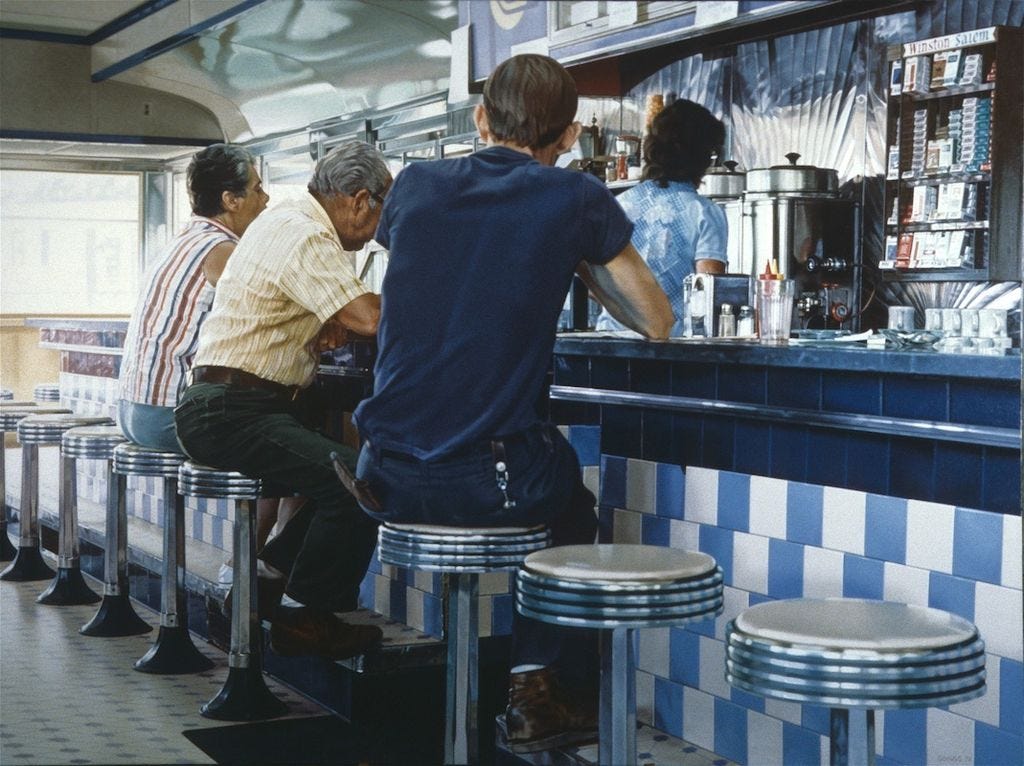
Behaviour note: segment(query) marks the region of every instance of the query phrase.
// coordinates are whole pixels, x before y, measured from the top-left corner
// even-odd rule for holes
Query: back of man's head
[[[391,182],[391,174],[384,156],[377,148],[360,141],[353,141],[338,146],[318,161],[308,187],[308,191],[322,197],[331,197],[339,194],[351,196],[360,190],[365,189],[377,198],[382,198]]]
[[[540,149],[553,143],[574,120],[578,103],[578,96],[575,83],[565,68],[553,59],[537,54],[521,54],[510,58],[500,64],[488,78],[484,86],[483,103],[487,118],[489,132],[494,139],[533,149]]]
[[[245,196],[250,177],[250,173],[255,161],[253,155],[243,147],[231,144],[217,143],[202,149],[193,156],[186,173],[188,192],[193,213],[200,216],[213,217],[223,212],[222,193],[228,191],[238,196]]]

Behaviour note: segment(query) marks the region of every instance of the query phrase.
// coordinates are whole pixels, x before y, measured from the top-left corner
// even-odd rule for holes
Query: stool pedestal
[[[163,553],[163,570],[161,582],[161,603],[160,626],[156,640],[144,656],[135,663],[134,668],[141,672],[156,674],[181,674],[199,672],[212,668],[214,663],[197,649],[188,630],[188,613],[185,583],[186,564],[184,519],[185,507],[184,498],[178,491],[178,472],[185,459],[185,455],[149,450],[134,444],[122,444],[114,452],[114,471],[127,475],[141,475],[159,477],[162,482],[164,514]]]
[[[601,629],[601,668],[599,731],[599,763],[603,766],[633,766],[636,762],[635,631],[641,628],[675,626],[712,617],[721,612],[723,600],[723,576],[714,559],[706,554],[647,545],[604,544],[560,546],[528,555],[517,577],[516,608],[524,616],[553,624]]]
[[[257,613],[257,600],[255,504],[261,493],[261,482],[236,472],[218,470],[186,461],[179,470],[178,491],[185,496],[232,499],[235,505],[235,520],[233,530],[233,596],[228,677],[217,695],[199,708],[202,716],[219,720],[242,721],[262,720],[283,715],[288,707],[269,690],[262,673],[262,634]]]
[[[97,612],[91,620],[79,629],[81,634],[92,637],[119,637],[149,633],[153,628],[136,613],[130,599],[130,583],[128,573],[127,538],[127,511],[126,507],[127,489],[126,476],[114,473],[113,491],[108,491],[106,507],[106,519],[103,597]]]
[[[6,501],[6,460],[5,456],[6,450],[0,453],[0,507],[0,553],[0,562],[11,561],[16,557],[17,550],[8,536],[8,528],[11,517],[12,510]],[[13,395],[0,403],[0,446],[5,442],[7,432],[16,429],[17,422],[28,415],[35,406],[35,402],[13,402]]]
[[[378,553],[381,563],[448,574],[449,582],[445,636],[447,644],[446,689],[445,764],[473,764],[479,761],[479,660],[478,579],[482,572],[517,569],[527,554],[545,548],[551,536],[545,527],[521,528],[510,527],[488,528],[469,528],[428,525],[384,523],[379,529]]]
[[[102,599],[85,582],[80,569],[79,534],[77,511],[77,460],[82,458],[101,460],[105,463],[108,492],[112,482],[111,461],[112,449],[125,438],[115,425],[81,425],[65,431],[61,438],[61,456],[59,468],[59,521],[58,572],[52,583],[37,599],[38,603],[46,605],[76,605],[96,603]],[[102,423],[111,423],[110,419],[103,419]]]
[[[794,702],[803,702],[830,708],[830,763],[834,766],[875,763],[874,709],[946,706],[978,697],[985,692],[985,645],[972,623],[941,610],[883,601],[838,598],[834,599],[792,599],[759,604],[740,613],[726,628],[726,681],[747,692]]]

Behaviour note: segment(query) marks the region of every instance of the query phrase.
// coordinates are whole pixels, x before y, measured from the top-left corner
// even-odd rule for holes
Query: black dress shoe
[[[259,620],[267,620],[272,619],[284,593],[287,581],[285,578],[257,576],[257,608]],[[229,617],[232,611],[234,586],[232,586],[224,598],[224,614]]]
[[[334,660],[340,660],[362,654],[380,644],[383,634],[379,627],[372,625],[355,625],[347,623],[331,612],[310,607],[290,607],[278,606],[271,624],[271,649],[280,656],[295,656],[312,655]]]
[[[575,697],[567,693],[550,667],[510,675],[509,703],[505,715],[508,747],[515,753],[527,753],[595,741],[598,733],[597,697],[593,694]]]

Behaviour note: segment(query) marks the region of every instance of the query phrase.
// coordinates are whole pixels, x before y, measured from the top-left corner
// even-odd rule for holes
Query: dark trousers
[[[178,438],[191,460],[219,469],[232,470],[263,480],[265,497],[296,494],[309,498],[306,504],[278,536],[266,545],[259,557],[290,576],[285,593],[306,605],[333,611],[350,611],[358,607],[358,590],[375,547],[377,523],[365,515],[338,481],[329,456],[336,451],[354,470],[356,455],[352,449],[303,424],[300,408],[268,391],[221,384],[196,383],[184,392],[174,413]]]
[[[577,454],[558,430],[549,424],[538,424],[528,430],[502,440],[508,472],[508,496],[517,503],[514,508],[504,508],[505,498],[496,481],[495,458],[489,442],[450,458],[427,462],[375,448],[371,441],[364,444],[359,456],[357,477],[366,480],[379,501],[383,511],[372,514],[377,520],[410,523],[429,523],[453,526],[529,526],[546,523],[551,532],[553,545],[594,543],[597,526],[594,495],[583,485]],[[570,678],[585,679],[597,671],[596,641],[592,631],[560,627],[526,618],[513,612],[512,666],[523,664],[554,665]]]

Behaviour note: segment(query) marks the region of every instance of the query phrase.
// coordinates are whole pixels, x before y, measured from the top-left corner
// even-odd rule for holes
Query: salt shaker
[[[719,317],[719,330],[718,335],[721,337],[736,337],[736,318],[733,313],[731,304],[722,304]]]
[[[755,333],[754,316],[754,312],[752,307],[748,305],[742,305],[739,310],[737,322],[737,335],[741,337],[753,337]]]

